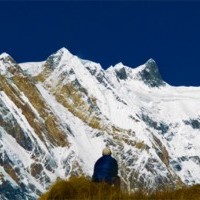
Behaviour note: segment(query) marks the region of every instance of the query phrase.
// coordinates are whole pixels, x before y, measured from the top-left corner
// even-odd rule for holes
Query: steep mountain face
[[[144,64],[136,68],[130,68],[120,63],[105,70],[97,63],[82,59],[72,55],[67,49],[62,48],[43,62],[18,64],[9,55],[4,53],[0,55],[0,199],[35,199],[48,188],[48,186],[58,178],[67,178],[71,176],[85,175],[91,177],[95,161],[101,156],[101,151],[106,145],[112,149],[114,157],[119,161],[119,174],[122,180],[122,188],[132,191],[142,187],[150,191],[167,187],[173,188],[200,183],[200,143],[200,111],[198,110],[200,97],[200,87],[173,87],[163,81],[155,61],[151,59]]]

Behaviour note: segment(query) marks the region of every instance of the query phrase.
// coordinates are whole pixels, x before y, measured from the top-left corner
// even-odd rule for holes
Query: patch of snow
[[[0,59],[11,56],[5,52],[1,54],[0,55]]]
[[[19,65],[24,72],[28,75],[32,76],[36,76],[40,73],[41,73],[44,68],[44,65],[42,65],[46,62],[27,62],[25,63],[20,63]]]

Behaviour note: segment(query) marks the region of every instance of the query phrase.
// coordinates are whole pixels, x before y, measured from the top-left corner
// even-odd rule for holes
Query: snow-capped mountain
[[[83,175],[91,177],[95,161],[101,156],[101,151],[106,145],[112,149],[113,155],[118,161],[119,167],[119,172],[122,182],[122,187],[130,191],[142,187],[150,191],[167,187],[173,188],[200,183],[200,112],[199,108],[200,92],[200,87],[173,87],[163,81],[155,61],[151,59],[144,64],[136,68],[125,66],[121,63],[104,70],[100,64],[87,60],[83,60],[72,54],[66,49],[62,48],[42,62],[17,64],[12,57],[5,53],[0,55],[0,199],[4,200],[9,199],[17,200],[26,199],[30,200],[35,199],[43,192],[58,178],[67,178],[71,176]]]

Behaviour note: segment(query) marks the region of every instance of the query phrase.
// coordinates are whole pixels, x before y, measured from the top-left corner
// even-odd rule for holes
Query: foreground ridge
[[[167,199],[174,200],[189,200],[187,199],[200,200],[200,185],[193,186],[181,188],[176,190],[166,189],[162,191],[155,191],[149,195],[145,190],[139,190],[131,193],[120,191],[113,187],[105,183],[92,183],[90,180],[83,177],[75,177],[68,180],[59,180],[51,186],[48,192],[47,192],[40,197],[39,200],[65,199],[84,200],[89,200],[96,199],[94,200],[110,199],[114,200],[118,199],[131,200],[148,200],[152,199],[167,200]]]

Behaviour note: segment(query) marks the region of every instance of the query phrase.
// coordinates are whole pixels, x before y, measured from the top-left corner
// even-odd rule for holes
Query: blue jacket
[[[109,155],[105,155],[100,158],[99,158],[95,164],[94,169],[93,178],[92,176],[93,181],[98,182],[104,181],[110,183],[112,182],[112,178],[118,176],[118,166],[117,162],[114,158]]]

